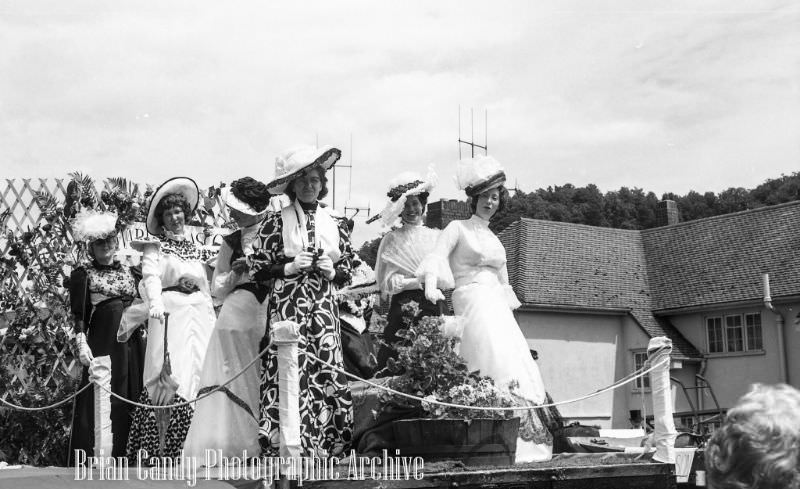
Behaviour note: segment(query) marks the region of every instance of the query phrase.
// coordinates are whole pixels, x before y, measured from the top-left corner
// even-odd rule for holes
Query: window
[[[707,319],[708,343],[710,353],[717,353],[725,351],[725,344],[722,332],[722,317],[713,317]]]
[[[763,339],[760,313],[735,314],[731,315],[706,317],[706,328],[709,353],[732,353],[750,351],[763,351]]]
[[[644,365],[647,359],[647,352],[634,352],[634,371],[641,369]],[[634,389],[641,389],[650,390],[650,379],[648,375],[641,377],[637,378],[634,382]]]
[[[762,331],[760,313],[752,313],[750,314],[745,314],[745,321],[747,337],[748,350],[763,350]]]

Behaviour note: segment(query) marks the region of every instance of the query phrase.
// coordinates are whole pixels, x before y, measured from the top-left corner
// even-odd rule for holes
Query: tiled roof
[[[772,298],[800,294],[800,200],[790,203],[767,207],[641,231],[647,261],[649,282],[653,296],[653,310],[673,309],[739,301],[763,299],[762,273],[769,272]]]
[[[614,229],[522,218],[500,233],[500,238],[507,250],[510,280],[521,302],[529,305],[552,306],[615,310],[626,309],[649,336],[669,336],[673,341],[673,351],[677,357],[699,358],[701,354],[672,325],[652,315],[652,303],[648,281],[648,270],[641,233],[637,231]]]

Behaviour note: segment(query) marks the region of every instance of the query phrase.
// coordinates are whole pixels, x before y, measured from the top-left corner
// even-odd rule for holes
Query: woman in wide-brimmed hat
[[[347,220],[319,202],[327,193],[326,172],[340,158],[340,150],[330,147],[303,147],[288,151],[276,160],[276,178],[267,185],[272,193],[287,193],[291,203],[279,212],[268,214],[259,231],[254,253],[248,260],[250,276],[260,283],[272,283],[269,299],[271,322],[292,320],[300,325],[299,349],[301,438],[304,455],[328,456],[339,455],[348,449],[352,436],[352,402],[346,376],[307,357],[305,353],[310,353],[333,365],[342,366],[342,356],[338,312],[334,299],[334,289],[350,282],[353,255]],[[265,371],[261,410],[261,432],[263,454],[278,455],[280,433],[279,426],[277,347],[272,345],[265,356]]]
[[[396,359],[397,353],[394,346],[402,340],[397,334],[398,330],[406,327],[403,321],[402,307],[412,301],[417,302],[422,316],[437,316],[445,313],[445,304],[443,300],[433,303],[426,299],[416,273],[423,258],[433,250],[440,231],[426,227],[423,222],[428,198],[437,181],[436,175],[431,169],[425,178],[415,172],[404,172],[392,179],[387,195],[390,199],[379,216],[385,226],[396,226],[399,220],[401,225],[387,233],[381,241],[376,260],[376,280],[384,297],[391,297],[391,303],[387,318],[387,324],[383,333],[383,343],[378,352],[377,365],[379,376],[397,374],[390,368],[383,371],[390,359]]]
[[[433,302],[444,297],[438,287],[455,288],[452,297],[453,307],[463,329],[459,353],[466,361],[470,369],[492,377],[500,388],[507,388],[513,380],[519,384],[514,391],[522,405],[532,403],[541,404],[549,401],[537,364],[530,354],[527,342],[518,325],[512,311],[520,305],[509,283],[506,265],[506,252],[501,242],[489,228],[489,222],[496,213],[504,208],[509,195],[504,186],[506,178],[504,170],[494,158],[485,155],[460,161],[457,176],[459,186],[468,196],[473,214],[470,219],[453,221],[443,230],[432,254],[424,259],[419,275],[424,284],[426,297]],[[558,427],[559,417],[557,410],[536,409],[519,411],[522,420],[517,445],[516,462],[548,460],[552,455],[552,431]]]
[[[211,253],[192,241],[185,231],[185,224],[198,206],[199,192],[196,183],[189,178],[179,177],[165,181],[154,193],[149,205],[146,225],[148,230],[156,239],[132,242],[132,248],[142,252],[142,279],[139,288],[148,320],[148,336],[144,375],[144,388],[139,401],[144,404],[167,405],[195,398],[199,388],[199,377],[215,318],[206,271],[206,261]],[[183,446],[194,409],[188,405],[168,409],[136,408],[128,444],[128,456],[135,460],[140,449],[146,450],[149,456],[176,457]],[[124,337],[125,330],[138,322],[134,306],[127,311],[119,334]],[[165,313],[169,313],[167,333],[167,344],[172,374],[164,364]]]
[[[267,322],[267,284],[256,284],[247,273],[246,260],[253,252],[253,246],[259,227],[269,208],[271,196],[265,184],[250,177],[244,177],[233,182],[223,192],[223,199],[230,216],[238,225],[238,229],[224,237],[218,253],[211,285],[212,295],[218,300],[224,300],[211,338],[201,374],[199,396],[218,387],[245,369],[244,373],[220,390],[199,401],[185,444],[186,455],[204,461],[206,449],[213,448],[222,457],[240,457],[244,450],[255,456],[259,453],[258,426],[260,377],[258,367],[246,368],[259,353],[259,343],[265,334]]]
[[[137,399],[142,389],[142,370],[144,359],[144,344],[140,329],[136,330],[126,342],[117,342],[117,332],[124,308],[130,305],[136,293],[136,279],[129,267],[120,263],[115,255],[119,248],[118,234],[127,224],[112,210],[103,211],[83,208],[70,222],[73,239],[86,245],[90,261],[72,271],[69,282],[69,293],[74,322],[80,362],[84,366],[81,381],[81,387],[90,381],[88,369],[94,357],[111,356],[111,389],[114,394],[130,399]],[[76,397],[69,454],[71,459],[76,449],[82,449],[92,455],[95,444],[94,415],[94,394],[92,390],[86,390]],[[112,397],[111,410],[112,456],[124,456],[130,427],[132,409],[129,404]]]

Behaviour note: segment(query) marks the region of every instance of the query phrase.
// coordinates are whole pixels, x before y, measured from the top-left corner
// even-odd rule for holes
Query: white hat
[[[498,187],[506,182],[506,176],[503,168],[497,160],[490,156],[479,155],[473,158],[466,158],[461,160],[458,165],[457,174],[457,181],[458,187],[466,192],[468,196],[472,197],[490,189]]]
[[[117,233],[117,214],[113,212],[96,211],[91,209],[83,209],[74,217],[69,221],[74,241],[91,242],[100,239],[104,239]]]
[[[146,223],[147,231],[153,235],[159,235],[163,233],[163,226],[159,224],[155,214],[155,210],[160,200],[169,194],[180,194],[185,197],[191,208],[191,214],[195,211],[199,202],[199,190],[195,181],[187,177],[176,177],[166,181],[157,188],[150,201]],[[191,215],[184,217],[187,222],[191,219]]]
[[[274,194],[279,194],[284,192],[288,184],[305,170],[316,167],[320,167],[327,170],[335,164],[341,156],[341,150],[328,146],[317,148],[313,146],[302,146],[287,151],[276,159],[275,178],[267,184],[270,192]]]
[[[385,226],[390,226],[394,224],[404,210],[406,201],[409,196],[418,195],[422,193],[430,192],[436,185],[438,181],[438,177],[433,169],[429,168],[428,172],[424,180],[419,173],[413,172],[404,172],[398,175],[390,181],[389,190],[386,194],[390,199],[382,211],[377,215],[367,221],[369,223],[380,218]]]
[[[342,301],[351,300],[378,293],[379,289],[376,283],[375,274],[372,268],[355,253],[352,261],[359,263],[352,272],[351,284],[335,291],[334,294],[338,300]]]

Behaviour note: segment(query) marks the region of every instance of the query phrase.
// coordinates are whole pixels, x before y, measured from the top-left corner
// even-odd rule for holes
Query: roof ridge
[[[793,201],[770,205],[765,205],[757,208],[751,209],[701,218],[688,221],[684,221],[674,224],[640,230],[640,232],[645,233],[661,230],[668,228],[673,228],[716,220],[723,219],[750,213],[771,211],[786,207],[796,206],[800,205],[800,200]]]
[[[607,230],[611,232],[634,233],[640,233],[642,230],[636,230],[617,228],[605,226],[598,226],[586,224],[547,220],[520,216],[514,223],[522,221],[526,221],[547,223],[551,223],[557,225],[576,227],[581,227],[600,230]],[[508,225],[502,232],[509,228],[512,225]]]

